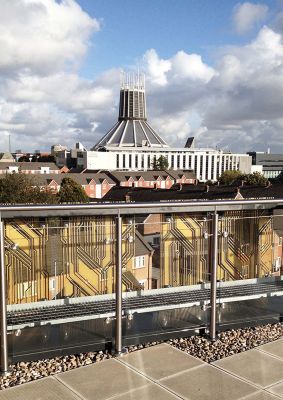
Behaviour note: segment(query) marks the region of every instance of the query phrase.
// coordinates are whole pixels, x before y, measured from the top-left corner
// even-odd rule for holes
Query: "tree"
[[[246,175],[244,180],[246,185],[261,185],[263,186],[267,184],[268,180],[268,179],[264,177],[264,175],[259,172],[254,172],[254,173]]]
[[[89,202],[89,199],[83,188],[76,182],[71,178],[67,177],[66,177],[62,179],[60,190],[58,195],[60,203],[67,202],[78,203],[76,202],[83,203]]]
[[[228,171],[224,171],[218,180],[221,183],[219,184],[229,185],[233,184],[235,181],[240,180],[243,176],[243,175],[240,171],[232,170],[226,170]]]
[[[31,158],[31,162],[54,162],[55,164],[55,157],[52,155],[33,155],[32,160]]]
[[[227,170],[220,176],[219,181],[222,184],[228,185],[235,184],[239,185],[242,181],[245,185],[266,185],[268,181],[260,172],[255,172],[251,174],[243,174],[239,171],[231,170]]]
[[[26,154],[28,155],[24,155],[20,157],[19,156],[18,162],[30,162],[31,157],[30,154]]]
[[[155,155],[152,164],[152,169],[155,170],[164,170],[168,169],[169,165],[168,161],[166,157],[161,155],[159,158],[155,158],[157,157]]]
[[[0,203],[19,204],[28,204],[32,203],[39,204],[53,204],[58,202],[57,196],[54,195],[51,191],[47,190],[43,190],[37,183],[35,178],[28,176],[24,174],[18,174],[7,174],[2,178],[0,180]]]

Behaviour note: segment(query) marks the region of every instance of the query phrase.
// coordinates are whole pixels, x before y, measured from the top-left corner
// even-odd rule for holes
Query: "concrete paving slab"
[[[283,399],[283,379],[282,382],[278,384],[274,385],[271,387],[267,389],[270,392],[277,395],[278,396]]]
[[[161,379],[185,370],[193,368],[200,365],[204,365],[205,363],[189,355],[166,344],[161,344],[156,346],[147,348],[136,352],[131,353],[121,358],[121,362],[133,367],[150,377],[157,380]]]
[[[258,350],[263,351],[264,351],[273,355],[279,357],[283,359],[283,339],[280,339],[273,342],[263,345],[258,348]]]
[[[278,397],[268,393],[266,391],[262,390],[260,391],[255,393],[250,396],[244,397],[243,400],[278,400]]]
[[[180,397],[178,397],[164,389],[156,384],[150,384],[146,386],[136,390],[129,392],[126,394],[119,396],[113,398],[113,400],[151,400],[151,399],[158,400],[180,400]]]
[[[0,400],[30,400],[32,399],[37,400],[76,400],[80,399],[72,391],[67,388],[61,383],[52,377],[49,377],[23,384],[19,386],[4,390],[0,391]]]
[[[263,352],[256,350],[249,350],[249,351],[219,360],[212,364],[249,381],[262,387],[268,386],[278,382],[283,378],[283,359],[282,361],[271,356]]]
[[[140,375],[127,367],[116,360],[111,359],[99,363],[65,372],[55,377],[62,382],[86,400],[104,400],[116,395],[122,394],[134,389],[147,385],[150,381]]]
[[[172,390],[183,398],[190,400],[237,400],[258,390],[257,388],[214,367],[209,365],[205,365],[198,368],[190,370],[162,380],[162,384]]]

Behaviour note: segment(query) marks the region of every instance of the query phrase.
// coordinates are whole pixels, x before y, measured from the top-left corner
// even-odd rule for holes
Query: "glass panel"
[[[94,217],[87,217],[8,220],[5,225],[5,253],[7,280],[8,325],[9,354],[15,360],[27,357],[36,358],[54,354],[78,352],[88,349],[103,348],[112,342],[112,317],[115,311],[113,294],[115,290],[115,217]],[[100,313],[105,316],[100,319]]]
[[[199,293],[210,278],[209,265],[209,237],[211,218],[207,213],[191,214],[187,213],[177,214],[166,214],[136,215],[134,218],[126,219],[125,223],[134,238],[134,246],[130,261],[125,268],[124,277],[127,273],[130,283],[124,290],[135,293],[125,294],[125,305],[124,344],[135,344],[146,341],[155,341],[168,339],[172,337],[188,336],[204,331],[208,323],[209,314],[204,296],[199,300]],[[208,289],[204,293],[207,297]]]
[[[254,211],[240,211],[226,212],[222,214],[219,223],[219,237],[217,282],[217,329],[222,330],[240,327],[253,327],[261,324],[274,323],[282,320],[282,297],[283,292],[282,269],[282,216],[274,216],[272,210],[258,210]]]

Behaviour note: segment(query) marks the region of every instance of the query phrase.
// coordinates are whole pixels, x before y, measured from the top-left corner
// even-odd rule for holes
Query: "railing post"
[[[115,351],[118,356],[122,353],[122,218],[119,214],[116,219],[116,278],[116,315],[115,338]]]
[[[0,336],[1,334],[0,343],[1,347],[0,358],[0,374],[4,375],[8,374],[8,356],[7,333],[7,318],[6,295],[6,284],[5,257],[4,234],[4,223],[0,216],[0,270],[1,268],[0,275],[0,314],[1,312],[0,321]]]
[[[218,255],[218,214],[216,211],[212,216],[212,220],[211,253],[211,280],[210,303],[210,330],[209,335],[211,340],[214,341],[216,340],[216,305],[217,283],[217,277]]]

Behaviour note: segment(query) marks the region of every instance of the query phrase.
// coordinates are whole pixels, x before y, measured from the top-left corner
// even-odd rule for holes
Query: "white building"
[[[78,166],[93,170],[103,169],[114,170],[145,170],[152,169],[152,162],[162,156],[166,158],[171,169],[183,169],[194,170],[198,181],[216,180],[225,170],[239,170],[244,173],[251,173],[251,157],[246,154],[234,154],[220,150],[208,149],[196,149],[192,147],[192,141],[188,141],[190,147],[178,148],[172,148],[161,138],[149,124],[146,117],[146,105],[144,75],[137,75],[129,74],[122,77],[120,96],[119,116],[118,121],[102,139],[93,147],[92,151],[82,151],[78,152]]]

